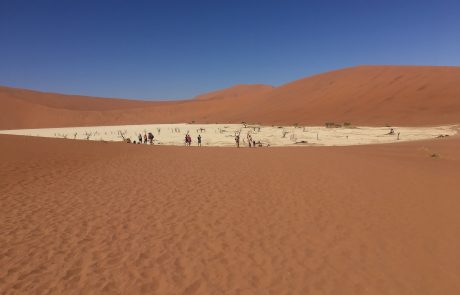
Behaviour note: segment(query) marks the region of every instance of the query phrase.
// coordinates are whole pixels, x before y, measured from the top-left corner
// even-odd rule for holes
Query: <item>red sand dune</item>
[[[107,98],[93,97],[73,95],[69,95],[50,93],[6,87],[0,87],[0,92],[2,96],[2,100],[4,99],[21,101],[25,103],[30,103],[39,106],[57,109],[65,109],[79,111],[104,111],[122,109],[142,108],[149,104],[149,102],[136,100]]]
[[[320,124],[327,122],[351,122],[357,124],[385,125],[383,124],[406,125],[446,124],[460,123],[460,67],[405,67],[401,66],[385,67],[364,66],[345,69],[314,76],[297,81],[277,88],[260,100],[259,107],[249,110],[254,116],[275,123],[281,117],[281,121],[287,123],[304,122]]]
[[[159,147],[12,136],[0,136],[0,293],[5,294],[142,294],[460,294],[460,197],[460,161],[459,138],[388,145],[331,148],[242,149]]]
[[[349,122],[359,125],[435,125],[460,123],[460,67],[398,66],[360,66],[326,73],[306,78],[275,88],[264,85],[241,85],[199,96],[195,99],[169,102],[151,102],[96,98],[45,93],[4,87],[0,87],[0,98],[2,105],[2,115],[0,119],[0,129],[129,124],[189,122],[214,123],[239,123],[243,121],[264,124],[323,124],[327,122]]]

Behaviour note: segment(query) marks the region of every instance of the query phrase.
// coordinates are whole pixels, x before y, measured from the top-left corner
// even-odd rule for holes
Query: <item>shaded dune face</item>
[[[110,125],[189,122],[206,123],[241,123],[241,121],[264,124],[287,124],[321,125],[327,122],[350,122],[356,125],[395,125],[406,126],[455,124],[460,123],[460,67],[398,66],[360,66],[330,72],[306,78],[278,87],[263,85],[240,85],[198,96],[190,100],[158,102],[96,98],[45,93],[4,87],[0,87],[0,98],[3,113],[0,119],[0,129],[39,128],[52,127]]]

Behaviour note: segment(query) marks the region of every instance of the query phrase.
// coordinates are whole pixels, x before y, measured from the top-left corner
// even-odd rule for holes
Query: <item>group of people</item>
[[[187,133],[185,137],[185,145],[187,146],[191,146],[192,140],[191,136]],[[201,146],[202,139],[200,134],[199,136],[198,134],[197,141],[198,146]]]
[[[147,133],[145,132],[143,136],[140,134],[138,135],[138,139],[137,143],[136,140],[132,141],[131,140],[130,138],[126,138],[128,139],[124,140],[128,143],[140,144],[144,143],[145,144],[149,143],[150,144],[154,144],[153,141],[154,141],[154,137],[153,133],[149,132]],[[192,140],[191,136],[187,133],[185,137],[185,145],[187,146],[191,146]],[[197,140],[198,146],[201,146],[202,140],[202,139],[201,135],[198,135]]]
[[[154,137],[153,133],[149,132],[147,133],[145,132],[143,137],[139,132],[138,139],[137,143],[135,139],[133,142],[135,144],[140,144],[144,143],[145,144],[150,143],[148,144],[153,144]],[[131,140],[129,138],[125,141],[128,143],[131,143]]]
[[[145,132],[143,136],[140,132],[138,136],[138,141],[134,140],[132,143],[129,138],[125,140],[127,143],[142,144],[142,143],[147,144],[153,144],[154,138],[154,137],[153,133],[149,132]],[[256,141],[254,140],[250,134],[248,134],[247,137],[249,147],[256,147]],[[185,136],[185,145],[190,147],[192,143],[192,139],[191,135],[187,133]],[[236,147],[238,147],[239,149],[240,143],[240,135],[236,133],[235,138]],[[202,144],[202,138],[200,134],[197,137],[197,146],[201,146]],[[263,145],[259,142],[259,147]]]

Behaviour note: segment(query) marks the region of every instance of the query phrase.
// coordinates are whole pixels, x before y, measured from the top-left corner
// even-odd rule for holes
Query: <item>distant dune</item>
[[[0,129],[7,129],[130,124],[194,122],[209,123],[239,123],[243,121],[264,124],[310,124],[321,125],[327,122],[348,122],[361,125],[403,125],[407,126],[426,125],[455,124],[460,123],[460,67],[406,66],[360,66],[325,73],[298,80],[279,87],[258,84],[254,85],[240,85],[198,96],[189,100],[157,102],[88,97],[48,93],[4,87],[0,87],[0,99],[2,110],[0,121]]]

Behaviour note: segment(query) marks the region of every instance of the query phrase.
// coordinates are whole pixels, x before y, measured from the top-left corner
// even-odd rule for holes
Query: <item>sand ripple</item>
[[[460,287],[459,188],[459,152],[454,148],[459,142],[421,143],[391,146],[311,149],[240,149],[156,147],[0,136],[0,294],[311,294],[458,294]],[[429,158],[427,150],[440,152],[440,159]]]

